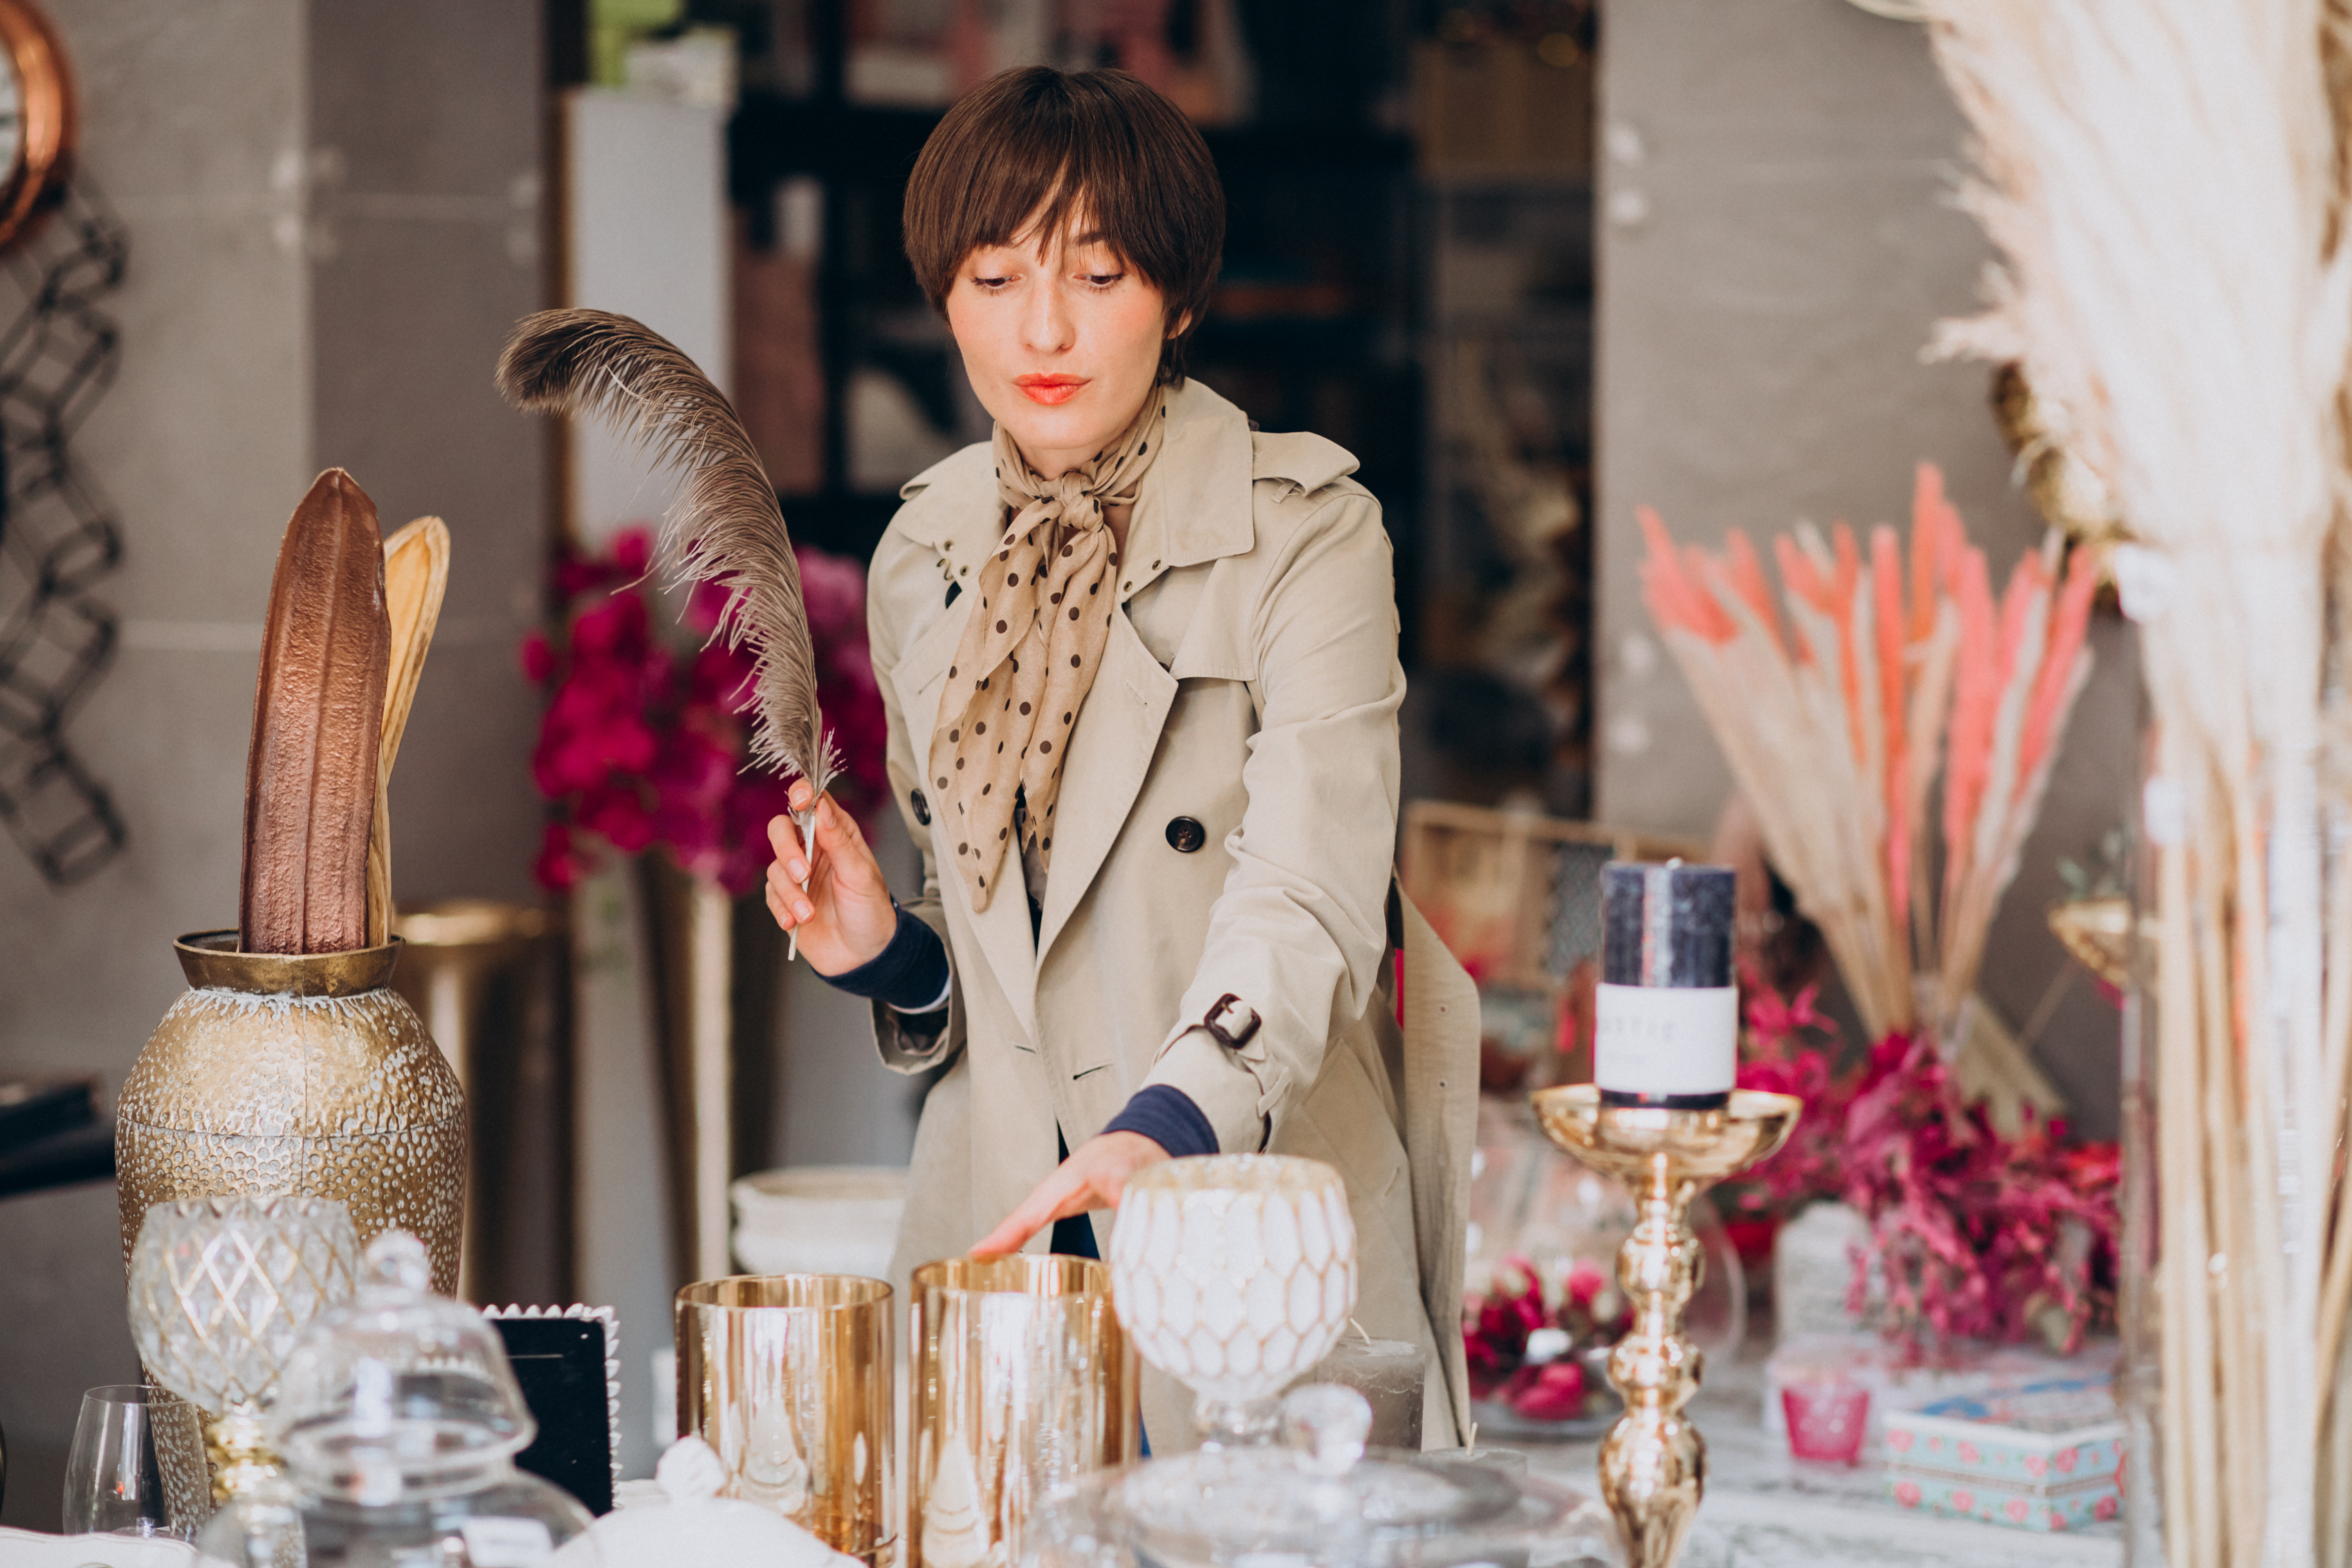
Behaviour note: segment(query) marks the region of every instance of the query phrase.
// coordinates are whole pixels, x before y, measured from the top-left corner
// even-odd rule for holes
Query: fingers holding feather
[[[775,857],[775,865],[790,876],[795,884],[804,885],[812,875],[813,846],[804,846],[797,823],[789,815],[777,815],[769,822],[769,837]]]
[[[766,898],[772,912],[776,915],[781,927],[788,931],[814,918],[815,909],[808,895],[784,874],[781,866],[771,865],[765,886]]]

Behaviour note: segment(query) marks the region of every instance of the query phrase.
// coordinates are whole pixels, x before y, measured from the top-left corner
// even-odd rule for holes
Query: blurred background
[[[286,514],[320,466],[348,467],[391,526],[434,513],[455,538],[450,588],[393,785],[396,889],[405,908],[488,900],[506,925],[411,929],[481,958],[434,1025],[489,1040],[476,1066],[478,1233],[496,1239],[477,1299],[609,1303],[621,1309],[628,1473],[648,1472],[669,1288],[691,1258],[671,1062],[686,997],[674,934],[700,886],[644,822],[550,839],[541,710],[563,674],[545,644],[667,498],[625,453],[508,411],[489,372],[516,318],[560,303],[633,313],[693,354],[739,404],[801,544],[862,567],[913,474],[989,430],[941,322],[922,301],[899,246],[898,207],[915,152],[958,93],[1013,65],[1123,66],[1167,93],[1201,124],[1227,189],[1228,246],[1192,370],[1268,430],[1313,429],[1355,452],[1395,542],[1404,663],[1407,797],[1706,842],[1727,777],[1638,599],[1635,503],[1656,504],[1683,537],[1904,517],[1916,461],[1938,461],[1976,537],[2000,564],[2040,536],[1975,367],[1920,363],[1929,323],[1971,306],[1983,241],[1947,202],[1960,127],[1917,27],[1832,0],[47,0],[79,93],[76,195],[99,219],[10,258],[29,301],[67,243],[117,236],[121,271],[94,299],[112,356],[72,423],[72,458],[120,544],[86,587],[98,637],[63,733],[89,787],[58,798],[12,753],[0,779],[22,854],[0,846],[0,1078],[94,1080],[96,1118],[180,986],[170,939],[234,919],[245,758],[262,610]],[[79,1391],[133,1375],[102,1134],[0,1169],[0,1399],[11,1471],[2,1519],[49,1529]],[[734,946],[726,1015],[737,1062],[726,1174],[793,1165],[902,1163],[921,1089],[874,1064],[859,1009],[782,963],[755,903],[719,910]],[[2131,649],[2112,617],[2093,628],[2100,661],[1987,963],[1983,992],[2086,1131],[2114,1135],[2115,1017],[2040,927],[2064,860],[2092,861],[2132,777]],[[40,572],[1,552],[0,615],[21,614]],[[887,810],[876,819],[901,879],[913,853]],[[35,852],[68,839],[88,848],[62,868]]]

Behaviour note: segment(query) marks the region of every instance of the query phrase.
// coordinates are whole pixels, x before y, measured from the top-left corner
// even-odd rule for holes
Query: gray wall
[[[1920,364],[1917,353],[1937,318],[1971,310],[1987,248],[1976,225],[1948,203],[1962,122],[1932,66],[1923,29],[1876,18],[1840,0],[1630,0],[1609,7],[1604,49],[1598,552],[1600,581],[1600,817],[1633,826],[1705,833],[1729,789],[1727,775],[1683,681],[1651,634],[1636,574],[1642,550],[1633,507],[1654,504],[1678,538],[1712,542],[1735,525],[1759,538],[1798,519],[1906,522],[1914,463],[1933,459],[1999,577],[2039,535],[2039,522],[2010,483],[2008,457],[1989,414],[1986,366]],[[2137,678],[2128,631],[2109,620],[2094,630],[2098,668],[2074,716],[2038,831],[1996,926],[1980,989],[2014,1029],[2028,1025],[2059,987],[2035,1052],[2090,1133],[2114,1134],[2116,1016],[2069,967],[2041,920],[2058,892],[2055,858],[2083,855],[2118,817],[2129,786]]]
[[[310,95],[315,182],[310,350],[317,462],[346,465],[377,503],[387,532],[423,514],[441,515],[452,532],[450,584],[393,782],[395,891],[404,904],[463,895],[535,901],[530,869],[541,818],[527,769],[540,707],[516,658],[520,638],[540,621],[551,450],[547,424],[507,408],[491,382],[498,352],[515,320],[545,303],[541,191],[545,112],[539,0],[320,0],[311,6]]]
[[[121,327],[121,374],[74,442],[77,460],[120,512],[125,564],[100,591],[124,617],[124,650],[71,732],[128,819],[130,850],[89,883],[57,893],[8,845],[0,858],[0,1070],[95,1071],[116,1087],[181,983],[168,946],[174,934],[235,921],[243,771],[262,610],[284,520],[317,467],[349,466],[394,524],[436,510],[456,536],[452,586],[394,784],[395,867],[401,896],[526,895],[537,817],[521,762],[530,739],[529,695],[513,673],[513,639],[532,614],[546,485],[543,438],[494,404],[487,376],[503,326],[540,298],[532,193],[511,183],[539,169],[541,59],[533,0],[432,0],[432,4],[223,0],[191,8],[135,0],[47,0],[81,86],[84,167],[110,200],[130,236],[130,277],[106,305]],[[110,1186],[0,1203],[0,1416],[10,1447],[5,1522],[55,1528],[62,1457],[83,1386],[132,1376]],[[518,211],[525,243],[509,253]]]

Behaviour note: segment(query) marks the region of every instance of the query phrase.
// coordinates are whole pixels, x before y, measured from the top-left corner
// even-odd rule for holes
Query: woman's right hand
[[[792,817],[780,815],[769,822],[769,835],[776,857],[767,872],[766,902],[782,929],[797,933],[799,952],[821,976],[838,976],[878,957],[896,932],[897,910],[881,871],[856,822],[827,795],[818,800],[807,845]],[[807,810],[812,788],[804,779],[793,784],[790,798],[794,811]]]

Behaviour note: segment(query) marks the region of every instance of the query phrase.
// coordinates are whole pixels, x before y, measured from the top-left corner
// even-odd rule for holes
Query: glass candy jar
[[[1613,1524],[1601,1505],[1564,1487],[1458,1458],[1364,1446],[1372,1411],[1355,1390],[1324,1385],[1297,1389],[1281,1401],[1279,1446],[1209,1448],[1090,1476],[1053,1494],[1034,1515],[1019,1560],[1022,1568],[1433,1568],[1444,1564],[1513,1564],[1519,1568],[1612,1568],[1622,1563]]]
[[[587,1511],[562,1490],[516,1469],[512,1458],[536,1433],[496,1332],[478,1312],[429,1291],[430,1268],[424,1244],[406,1233],[388,1232],[370,1247],[360,1289],[352,1302],[320,1315],[283,1366],[268,1421],[287,1473],[282,1484],[220,1511],[198,1540],[208,1568],[401,1568],[425,1562],[436,1568],[534,1568],[593,1522]]]

